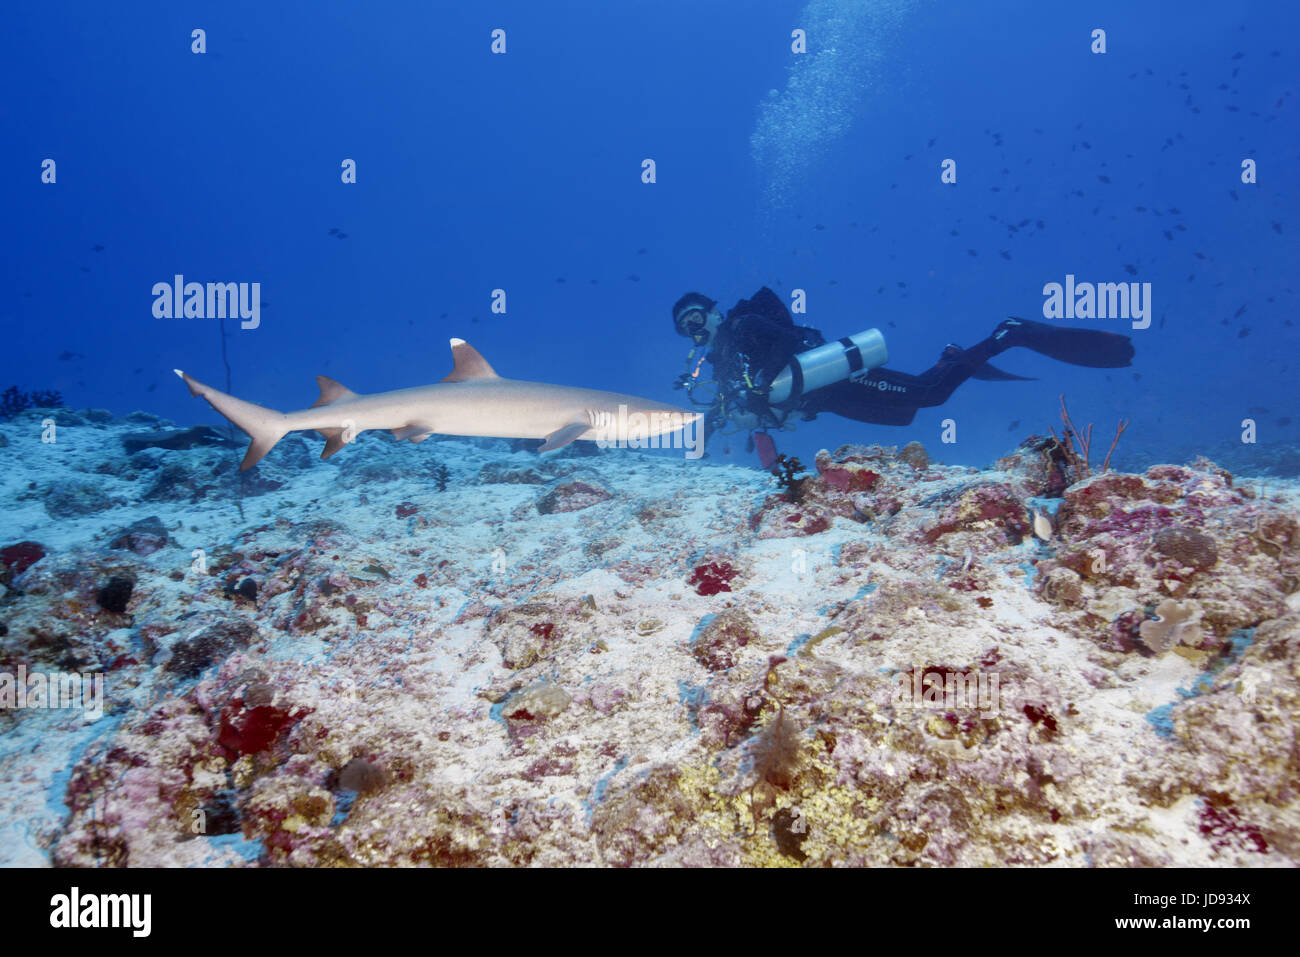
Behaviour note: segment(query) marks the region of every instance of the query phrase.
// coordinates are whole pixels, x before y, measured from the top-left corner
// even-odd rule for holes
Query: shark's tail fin
[[[241,471],[249,469],[264,457],[279,440],[289,431],[285,416],[281,413],[231,396],[202,383],[177,368],[174,372],[185,382],[194,396],[202,396],[215,409],[250,437],[251,441],[240,467]]]

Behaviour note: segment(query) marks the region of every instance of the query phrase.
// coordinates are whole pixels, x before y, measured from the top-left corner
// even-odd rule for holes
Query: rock
[[[691,652],[703,666],[711,671],[725,670],[734,666],[739,649],[761,639],[749,615],[739,609],[731,608],[723,611],[708,621],[691,644]]]
[[[975,531],[992,528],[999,529],[1007,543],[1019,543],[1030,531],[1026,509],[1009,486],[999,483],[984,483],[965,490],[956,502],[945,508],[937,520],[925,531],[925,540],[931,544],[946,534],[958,531]]]
[[[259,637],[256,626],[246,620],[235,618],[222,618],[211,623],[172,644],[170,648],[171,653],[165,664],[165,670],[186,679],[196,678],[209,666],[223,659],[234,651],[247,647]]]
[[[58,519],[88,515],[111,508],[120,503],[120,500],[111,497],[98,485],[84,481],[71,481],[51,487],[44,496],[44,508],[51,517]]]
[[[918,470],[923,470],[929,466],[931,460],[923,445],[918,441],[913,441],[906,444],[898,454],[898,458]]]
[[[1162,554],[1173,559],[1183,566],[1202,571],[1212,568],[1218,562],[1218,550],[1212,538],[1196,530],[1187,528],[1173,528],[1159,531],[1153,537],[1152,541],[1156,550]]]
[[[0,584],[6,585],[32,565],[41,560],[46,554],[45,546],[33,541],[23,541],[0,549]]]
[[[486,626],[491,639],[501,652],[504,666],[513,670],[520,670],[555,653],[565,635],[560,620],[562,613],[561,608],[545,603],[534,602],[496,610],[491,615]]]
[[[539,499],[536,506],[539,513],[550,514],[582,510],[611,499],[614,495],[603,488],[579,481],[562,482]]]
[[[123,436],[121,440],[127,454],[133,454],[145,448],[159,448],[171,450],[183,450],[197,447],[218,446],[234,447],[239,444],[207,426],[196,426],[189,429],[134,433]]]
[[[129,550],[141,556],[147,556],[169,545],[170,539],[167,531],[158,516],[151,516],[120,530],[109,543],[109,548]]]
[[[479,470],[478,478],[479,484],[544,484],[548,480],[534,468],[514,468],[505,463],[494,462],[485,465]]]

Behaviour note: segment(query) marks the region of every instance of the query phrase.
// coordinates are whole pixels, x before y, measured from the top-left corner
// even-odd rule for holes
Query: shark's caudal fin
[[[249,436],[251,441],[240,467],[241,471],[249,469],[264,457],[270,450],[289,430],[283,413],[236,398],[204,384],[176,368],[175,373],[185,382],[194,396],[202,396],[215,409]]]

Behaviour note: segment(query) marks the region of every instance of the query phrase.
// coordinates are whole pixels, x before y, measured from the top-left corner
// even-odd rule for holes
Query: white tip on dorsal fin
[[[311,408],[323,406],[347,399],[357,397],[357,394],[353,392],[332,378],[320,374],[316,378],[321,395]]]
[[[499,378],[497,374],[483,357],[475,349],[462,339],[452,338],[450,342],[454,363],[453,371],[441,381],[446,382],[456,382],[484,378]]]

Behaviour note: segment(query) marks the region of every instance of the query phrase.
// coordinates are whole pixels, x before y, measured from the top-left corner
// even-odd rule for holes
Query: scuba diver
[[[687,371],[676,380],[674,388],[685,388],[693,404],[709,407],[704,422],[706,435],[730,423],[734,431],[751,430],[751,444],[757,444],[763,469],[777,457],[768,429],[782,429],[793,415],[808,422],[824,411],[857,421],[886,425],[910,425],[918,408],[941,406],[967,378],[997,381],[1032,380],[995,369],[988,360],[1006,350],[1019,346],[1073,365],[1101,368],[1128,367],[1135,351],[1128,336],[1108,332],[1059,326],[1013,317],[1001,322],[987,338],[968,348],[947,344],[935,365],[918,376],[882,368],[889,356],[881,333],[874,328],[830,343],[814,328],[796,325],[782,300],[765,285],[747,301],[743,299],[723,316],[712,299],[694,291],[683,296],[672,306],[675,331],[694,342],[687,358]],[[714,380],[701,380],[700,369],[706,360],[712,364]],[[713,385],[713,396],[697,400],[695,389]]]

